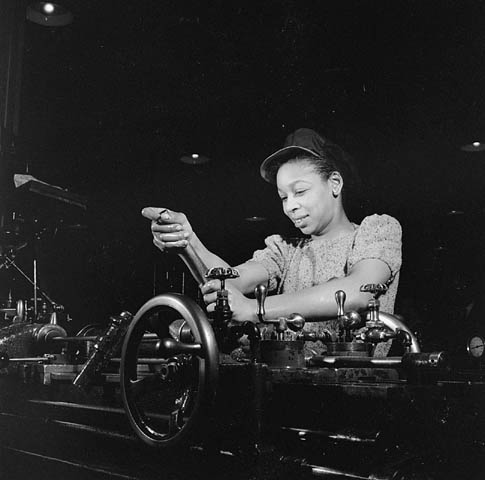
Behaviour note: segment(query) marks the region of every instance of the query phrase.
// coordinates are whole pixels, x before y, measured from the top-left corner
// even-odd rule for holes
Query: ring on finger
[[[165,222],[162,221],[162,215],[166,213],[169,210],[167,209],[162,209],[159,213],[157,220],[156,218],[156,223],[160,225],[161,225]]]

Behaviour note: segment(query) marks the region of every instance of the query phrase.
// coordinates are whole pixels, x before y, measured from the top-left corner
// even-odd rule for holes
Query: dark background
[[[345,147],[356,158],[365,186],[350,210],[352,220],[357,221],[373,212],[393,214],[403,224],[404,262],[396,310],[425,335],[438,328],[453,332],[463,320],[465,308],[484,293],[483,271],[485,152],[466,153],[459,146],[477,140],[485,141],[485,3],[480,1],[319,1],[297,0],[253,2],[62,0],[75,16],[72,24],[54,29],[24,21],[17,128],[2,157],[4,218],[25,208],[13,191],[12,173],[28,172],[42,180],[87,197],[88,211],[55,212],[38,204],[45,231],[37,243],[41,286],[70,312],[75,325],[106,320],[108,315],[127,309],[134,312],[156,292],[181,288],[182,263],[176,258],[161,256],[153,247],[148,223],[138,212],[146,205],[163,206],[186,212],[200,238],[234,265],[248,258],[269,233],[290,232],[273,188],[258,177],[259,162],[281,145],[286,135],[297,127],[317,128]],[[31,297],[31,288],[13,269],[0,271],[3,300],[11,289],[14,299]],[[212,162],[198,166],[180,163],[180,155],[195,151],[210,157]],[[30,272],[33,241],[17,253],[17,263]],[[265,216],[266,222],[247,222],[249,216]],[[194,285],[186,277],[185,289],[195,295]]]

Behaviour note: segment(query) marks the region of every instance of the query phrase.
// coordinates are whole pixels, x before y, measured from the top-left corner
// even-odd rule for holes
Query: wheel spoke
[[[176,401],[177,408],[171,412],[169,420],[169,433],[174,434],[183,427],[183,419],[189,405],[190,405],[192,398],[192,392],[190,388],[186,388],[179,398]]]

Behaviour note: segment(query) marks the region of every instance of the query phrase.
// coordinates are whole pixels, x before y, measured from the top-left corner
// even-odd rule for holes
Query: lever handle
[[[338,319],[343,318],[344,314],[344,306],[346,298],[346,293],[342,290],[338,290],[335,294],[335,299],[337,303],[337,315]]]
[[[264,321],[265,311],[264,305],[267,294],[267,289],[265,285],[261,284],[260,284],[255,287],[254,291],[255,297],[257,301],[257,315],[261,323]]]
[[[207,272],[207,268],[205,264],[199,256],[195,251],[192,245],[189,243],[186,248],[180,250],[179,255],[188,268],[193,277],[199,285],[205,284],[205,272]]]

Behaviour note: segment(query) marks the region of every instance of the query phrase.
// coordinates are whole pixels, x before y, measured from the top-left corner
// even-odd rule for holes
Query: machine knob
[[[374,298],[377,298],[381,295],[387,292],[388,288],[387,285],[379,283],[380,284],[366,284],[361,286],[360,289],[361,292],[366,292],[374,294]]]
[[[342,290],[338,290],[335,294],[335,299],[337,303],[337,317],[340,319],[344,317],[344,306],[346,298],[346,293]]]
[[[260,322],[264,322],[265,310],[264,305],[267,294],[267,289],[265,285],[260,284],[255,287],[254,291],[255,297],[257,301],[257,315],[259,319]]]
[[[215,279],[219,279],[221,283],[221,290],[225,290],[225,280],[228,279],[235,278],[239,277],[239,273],[237,269],[229,267],[213,267],[208,270],[205,274],[206,278]]]
[[[240,277],[238,270],[230,267],[213,267],[208,270],[205,275],[207,278],[220,280],[220,288],[217,292],[214,314],[214,318],[213,327],[216,332],[216,338],[221,342],[223,335],[224,325],[231,320],[232,312],[229,305],[228,292],[225,288],[225,280],[227,279]]]
[[[305,320],[303,316],[297,313],[292,313],[287,319],[287,325],[289,329],[296,332],[302,330],[305,324]]]
[[[344,324],[346,329],[347,327],[349,330],[353,330],[359,327],[360,326],[362,321],[361,316],[358,312],[354,311],[351,311],[346,314],[345,315],[345,319]]]

